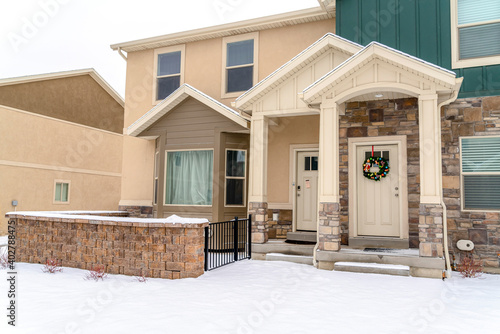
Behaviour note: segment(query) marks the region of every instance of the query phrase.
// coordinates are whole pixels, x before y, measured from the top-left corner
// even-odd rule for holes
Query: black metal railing
[[[211,223],[205,229],[205,272],[243,259],[251,258],[251,215],[246,219],[239,219],[236,217],[232,220],[224,222]]]

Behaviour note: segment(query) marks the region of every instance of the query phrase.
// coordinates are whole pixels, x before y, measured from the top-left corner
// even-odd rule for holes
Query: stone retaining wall
[[[16,262],[43,263],[50,258],[59,260],[62,266],[84,269],[90,269],[96,265],[104,265],[106,273],[173,279],[197,277],[204,273],[204,229],[209,223],[190,224],[166,223],[161,220],[147,219],[142,222],[138,219],[72,215],[62,218],[55,215],[34,216],[17,214],[10,214],[8,218],[16,221]]]

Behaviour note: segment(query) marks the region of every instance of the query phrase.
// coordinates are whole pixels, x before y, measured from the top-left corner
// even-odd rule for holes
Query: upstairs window
[[[178,46],[180,47],[164,48],[155,51],[156,78],[155,81],[155,101],[162,100],[164,99],[177,89],[183,82],[183,62],[184,46]]]
[[[224,38],[224,64],[223,97],[234,97],[251,88],[255,83],[257,79],[257,70],[256,66],[257,50],[257,34],[246,34],[246,35]]]
[[[462,208],[465,210],[478,210],[482,211],[487,210],[500,210],[500,174],[498,166],[500,166],[500,136],[492,137],[484,137],[467,137],[461,138],[461,161],[462,185]]]
[[[68,204],[69,202],[69,189],[70,183],[69,181],[55,180],[54,195],[54,204]]]
[[[451,0],[452,16],[452,39],[453,67],[456,68],[480,66],[500,63],[500,1],[486,0]]]

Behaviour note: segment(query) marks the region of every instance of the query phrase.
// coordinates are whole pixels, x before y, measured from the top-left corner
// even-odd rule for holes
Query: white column
[[[268,145],[268,118],[261,115],[253,115],[251,122],[250,150],[249,167],[249,197],[248,202],[255,202],[260,203],[267,202],[267,167]]]
[[[319,155],[319,192],[319,203],[339,203],[339,115],[339,106],[334,102],[325,98],[321,104],[320,117]]]
[[[420,203],[431,204],[439,204],[441,199],[442,190],[441,183],[442,164],[441,159],[441,119],[440,110],[438,109],[437,94],[419,95],[419,133],[420,155]]]

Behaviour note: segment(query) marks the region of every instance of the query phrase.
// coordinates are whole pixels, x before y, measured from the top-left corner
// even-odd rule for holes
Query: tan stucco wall
[[[334,32],[335,20],[331,19],[274,29],[259,31],[258,81],[261,80],[302,51],[326,33]],[[222,79],[222,52],[223,38],[218,38],[190,43],[185,44],[185,63],[184,82],[189,84],[216,99],[229,106],[236,98],[222,99],[221,83]],[[129,126],[153,107],[153,84],[155,79],[154,66],[154,49],[128,53],[127,70],[125,117],[125,127]],[[147,143],[125,139],[124,144],[124,158],[122,196],[122,201],[128,201],[135,200],[139,204],[152,200],[152,180],[154,143]],[[288,175],[288,169],[285,176],[280,174],[277,183],[275,190],[270,190],[270,201],[288,201],[288,193],[287,189]],[[283,139],[284,144],[303,137],[290,133],[294,138]],[[305,139],[305,142],[318,142],[316,134],[316,139]],[[285,149],[287,156],[289,147]],[[282,182],[285,177],[287,182]]]
[[[278,126],[270,126],[269,130],[268,153],[268,203],[288,203],[289,199],[290,183],[290,145],[297,144],[319,144],[319,116],[300,116],[294,117],[280,118]]]
[[[0,105],[3,105],[52,117],[118,133],[122,133],[124,108],[111,96],[89,75],[80,75],[72,77],[39,81],[5,86],[0,86]]]
[[[107,210],[117,210],[120,196],[123,136],[117,134],[50,118],[26,112],[22,112],[0,106],[0,198],[0,215],[2,230],[4,231],[6,221],[4,217],[5,213],[14,209],[10,203],[16,199],[19,203],[17,210],[90,210],[96,209]],[[70,203],[53,205],[54,179],[70,180]]]

